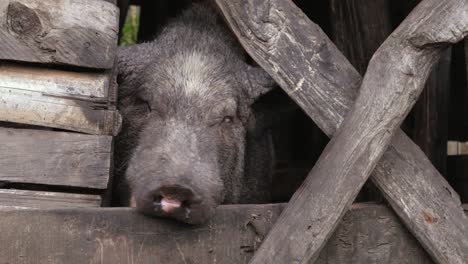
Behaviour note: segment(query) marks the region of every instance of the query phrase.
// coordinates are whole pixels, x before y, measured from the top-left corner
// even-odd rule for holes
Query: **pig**
[[[256,103],[260,97],[275,87],[275,82],[263,69],[249,62],[245,52],[225,24],[217,10],[211,4],[202,2],[192,4],[177,17],[170,21],[154,40],[120,49],[118,55],[119,110],[123,119],[122,130],[115,140],[115,191],[120,199],[120,205],[130,205],[146,215],[171,218],[190,224],[202,224],[210,218],[219,204],[265,203],[270,201],[274,152],[268,114],[261,105]]]

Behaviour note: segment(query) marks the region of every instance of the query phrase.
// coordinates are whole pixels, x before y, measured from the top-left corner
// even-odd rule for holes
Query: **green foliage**
[[[136,43],[137,39],[139,24],[140,11],[140,7],[134,6],[130,6],[128,12],[125,23],[122,30],[122,36],[120,41],[120,45],[124,46],[128,46]]]

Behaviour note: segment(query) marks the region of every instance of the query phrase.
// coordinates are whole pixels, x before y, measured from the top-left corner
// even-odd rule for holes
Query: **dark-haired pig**
[[[216,206],[222,203],[260,203],[269,201],[273,156],[271,136],[261,117],[263,112],[255,107],[254,102],[275,85],[272,80],[261,68],[247,64],[244,52],[215,9],[206,4],[193,4],[178,17],[171,21],[154,41],[120,49],[118,58],[119,108],[123,117],[123,128],[116,140],[116,189],[122,199],[146,214],[173,218],[191,224],[203,223],[213,214]]]

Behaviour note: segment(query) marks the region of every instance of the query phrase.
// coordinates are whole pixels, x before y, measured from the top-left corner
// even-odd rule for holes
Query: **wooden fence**
[[[456,190],[443,176],[448,169],[446,146],[447,139],[466,140],[464,133],[451,133],[447,118],[451,98],[445,90],[454,78],[450,69],[454,53],[468,32],[468,3],[464,0],[422,0],[395,30],[389,18],[391,3],[386,0],[327,0],[327,17],[334,17],[329,23],[316,24],[291,0],[213,0],[244,48],[254,60],[270,74],[284,91],[331,139],[312,170],[287,205],[267,205],[221,206],[213,220],[203,226],[185,226],[169,221],[144,217],[129,209],[91,208],[107,202],[107,188],[111,182],[112,136],[118,133],[121,120],[116,107],[116,92],[114,64],[118,28],[117,7],[111,2],[99,0],[68,0],[62,1],[8,0],[0,3],[0,17],[6,18],[0,25],[0,39],[5,42],[0,51],[0,79],[0,120],[5,122],[0,130],[0,180],[4,189],[0,189],[1,219],[0,256],[7,263],[314,263],[468,263],[468,221]],[[376,186],[391,208],[373,204],[352,204],[368,179]],[[415,104],[415,108],[403,127],[411,138],[398,128]],[[332,42],[320,26],[335,33]],[[467,87],[464,79],[465,87],[457,88],[462,96]],[[465,40],[465,53],[468,57],[468,44]],[[72,209],[55,209],[61,207],[76,207]]]
[[[117,46],[118,20],[118,9],[113,2],[94,0],[68,0],[59,2],[36,0],[7,0],[0,3],[0,39],[2,43],[0,50],[0,175],[0,194],[1,206],[50,208],[63,207],[99,207],[105,202],[112,166],[112,136],[119,132],[121,119],[116,107],[117,94],[116,75],[114,64]]]

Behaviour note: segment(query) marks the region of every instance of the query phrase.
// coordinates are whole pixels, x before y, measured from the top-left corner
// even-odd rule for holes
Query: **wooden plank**
[[[0,128],[0,174],[0,182],[45,184],[50,185],[103,189],[107,188],[110,174],[112,147],[112,136],[98,136],[70,133],[39,130],[4,128]]]
[[[464,42],[465,52],[465,64],[466,76],[467,86],[468,84],[468,38],[465,38]]]
[[[448,179],[452,184],[454,188],[460,196],[461,201],[466,202],[468,201],[468,155],[464,154],[466,155],[449,156],[447,160],[448,166]]]
[[[73,194],[69,193],[49,192],[7,189],[0,189],[0,209],[12,208],[15,209],[23,209],[27,208],[38,209],[67,208],[100,207],[101,203],[101,199],[99,195]]]
[[[191,226],[179,224],[173,221],[145,217],[130,209],[114,208],[53,210],[1,210],[0,227],[2,231],[0,238],[0,254],[4,263],[110,263],[114,264],[125,263],[202,263],[206,264],[213,263],[247,263],[263,237],[278,217],[282,209],[283,205],[229,205],[218,208],[215,216],[208,224],[200,226]],[[364,263],[413,264],[432,263],[425,252],[399,222],[393,213],[383,206],[371,205],[354,205],[327,245],[317,263],[321,264]]]
[[[431,161],[436,168],[442,175],[446,176],[447,145],[448,139],[448,115],[450,78],[451,50],[447,50],[443,55],[440,60],[433,69],[426,83],[424,90],[415,105],[411,113],[413,120],[413,125],[410,132],[410,136],[417,145],[421,148]]]
[[[449,140],[460,141],[468,141],[468,119],[464,117],[468,115],[468,97],[468,80],[467,73],[468,63],[465,59],[466,55],[465,49],[467,39],[464,41],[454,45],[452,49],[452,61],[450,94],[449,105]]]
[[[104,73],[79,73],[60,70],[0,63],[0,121],[4,121],[58,128],[92,134],[103,134],[116,135],[120,129],[121,117],[115,109],[115,92],[113,86],[115,77],[112,71]],[[112,90],[108,91],[110,86]]]
[[[105,1],[89,0],[64,0],[60,1],[48,0],[5,0],[0,2],[0,17],[4,18],[0,24],[0,38],[2,42],[0,49],[0,59],[31,62],[61,64],[95,68],[109,69],[113,67],[114,60],[117,47],[117,41],[119,12],[117,7],[113,4]]]
[[[376,50],[384,41],[392,31],[391,22],[389,11],[389,0],[376,0],[372,1],[362,0],[330,0],[330,10],[332,21],[333,41],[340,50],[347,58],[353,66],[357,69],[360,74],[365,74],[368,63]]]
[[[333,134],[343,119],[352,103],[361,82],[360,76],[320,29],[308,20],[303,13],[289,1],[264,1],[260,0],[240,1],[217,0],[216,2],[247,52],[255,59],[328,135]],[[377,168],[372,179],[383,193],[396,212],[435,259],[444,263],[463,263],[466,258],[467,246],[468,220],[462,211],[456,193],[434,168],[423,153],[403,133],[398,132]],[[320,189],[316,191],[302,187],[298,190],[303,194],[310,195],[310,200],[293,213],[286,212],[285,217],[294,215],[296,223],[280,220],[273,231],[283,234],[282,238],[269,234],[261,249],[261,257],[275,257],[264,262],[260,259],[254,259],[252,263],[288,263],[305,261],[309,255],[309,244],[316,243],[313,247],[322,245],[319,241],[327,237],[318,237],[322,232],[323,222],[333,220],[332,215],[309,207],[330,204],[330,194],[339,195],[342,200],[331,204],[331,208],[341,207],[345,209],[348,201],[336,187],[341,182],[325,180],[308,186]],[[450,27],[443,23],[437,23],[437,30],[426,33],[441,33]],[[446,18],[465,12],[466,6],[448,12]],[[427,44],[424,37],[412,39],[412,44]],[[349,163],[342,161],[326,173],[328,179],[332,170]],[[329,182],[333,189],[321,189],[323,182]],[[426,16],[415,23],[425,23],[430,16]],[[428,30],[428,25],[422,24],[417,30]],[[445,1],[439,5],[452,5],[454,1]],[[342,144],[339,151],[351,149]],[[283,259],[289,253],[295,256],[290,259]],[[355,173],[361,174],[368,163]],[[384,73],[400,73],[403,72],[390,70]],[[375,129],[366,123],[363,128]],[[434,218],[438,220],[436,225],[429,220]],[[464,23],[465,19],[457,19],[459,23]],[[332,154],[330,159],[335,159],[338,155]],[[440,35],[432,40],[441,40]],[[292,203],[297,200],[293,196]],[[362,116],[368,116],[368,111]],[[316,214],[323,214],[322,218]]]

